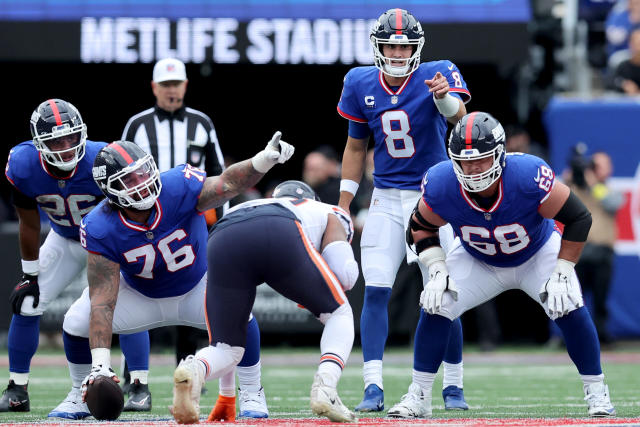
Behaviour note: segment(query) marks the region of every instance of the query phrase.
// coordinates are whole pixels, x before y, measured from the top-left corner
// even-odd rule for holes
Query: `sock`
[[[585,306],[572,311],[568,314],[555,320],[555,322],[562,331],[568,353],[581,375],[598,375],[602,374],[600,362],[600,345],[595,326]]]
[[[68,361],[68,365],[73,387],[75,388],[79,388],[86,377],[90,374],[92,365],[91,363],[85,364],[78,364]]]
[[[388,311],[387,307],[391,294],[391,288],[387,287],[366,286],[360,325],[360,331],[364,361],[377,360],[382,360],[385,345],[388,333]]]
[[[231,371],[224,375],[220,377],[219,382],[219,395],[227,397],[234,397],[234,399],[236,395],[235,388],[235,373],[232,369]]]
[[[147,370],[138,370],[134,371],[130,371],[131,383],[134,383],[136,379],[142,384],[148,384],[148,375],[149,371]]]
[[[414,370],[421,372],[436,373],[443,359],[448,343],[452,321],[442,316],[438,315],[427,314],[424,310],[420,310],[420,316],[416,332],[416,338],[414,341]]]
[[[230,372],[234,372],[237,364],[242,357],[242,347],[232,347],[226,344],[217,343],[215,346],[210,345],[198,351],[195,356],[202,364],[205,369],[205,379],[208,380],[219,378]]]
[[[72,335],[63,330],[63,334],[62,334],[65,352],[68,362],[80,365],[92,364],[92,358],[90,350],[89,339],[82,337]]]
[[[432,388],[436,373],[422,372],[418,371],[414,369],[412,373],[412,382],[418,385],[423,391],[426,394],[430,397],[431,396]]]
[[[449,364],[459,364],[462,360],[463,334],[461,322],[459,317],[453,321],[451,326],[450,331],[448,342],[444,356],[443,361]]]
[[[238,365],[238,367],[252,367],[259,363],[260,359],[260,332],[258,323],[255,317],[254,317],[248,322],[247,331],[247,335],[245,351],[242,359]]]
[[[122,334],[119,336],[120,346],[131,374],[134,371],[149,371],[149,360],[150,344],[148,331],[142,331],[134,334]],[[132,383],[133,381],[133,374],[132,376]]]
[[[444,372],[443,379],[443,390],[449,386],[455,386],[459,388],[463,388],[463,362],[456,364],[451,364],[443,361]]]
[[[258,391],[261,387],[261,363],[259,359],[256,364],[252,366],[243,366],[237,365],[236,370],[240,389],[254,392]]]
[[[10,324],[8,336],[8,351],[10,372],[25,374],[29,373],[31,360],[37,350],[39,342],[39,324],[40,316],[24,316],[14,314]]]
[[[10,372],[9,375],[9,381],[13,380],[16,385],[28,385],[29,375],[29,373],[22,373]]]
[[[364,388],[366,389],[370,384],[374,384],[378,386],[383,391],[383,383],[382,368],[383,364],[382,360],[371,360],[363,363],[363,370]]]
[[[326,353],[321,356],[320,363],[318,367],[317,373],[323,380],[324,384],[332,388],[336,388],[344,367],[344,361],[336,355],[331,353]]]
[[[604,374],[599,374],[601,375],[580,375],[581,379],[583,383],[583,390],[586,394],[586,389],[592,384],[600,383],[604,381]]]

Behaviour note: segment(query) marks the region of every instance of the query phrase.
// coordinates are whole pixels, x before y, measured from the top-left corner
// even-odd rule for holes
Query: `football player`
[[[88,252],[88,287],[66,313],[63,328],[74,340],[74,353],[83,355],[92,363],[83,365],[84,377],[79,372],[72,379],[75,386],[85,386],[99,376],[110,376],[119,381],[111,368],[110,353],[112,333],[135,332],[161,326],[184,325],[206,329],[204,298],[207,265],[206,258],[207,228],[203,212],[220,205],[256,183],[274,164],[283,163],[293,155],[294,147],[281,140],[278,131],[265,148],[251,159],[230,166],[219,176],[206,177],[205,172],[189,165],[181,165],[160,174],[153,158],[133,142],[117,141],[104,147],[97,155],[92,170],[94,179],[106,197],[96,208],[83,219],[80,229],[80,243]],[[221,383],[219,392],[229,400],[235,400],[235,374],[231,370]],[[233,406],[225,406],[218,414],[221,420],[235,420],[235,401]],[[260,347],[256,339],[247,344]],[[252,327],[257,328],[254,318]]]
[[[429,360],[427,365],[421,369],[421,381],[413,383],[400,403],[391,408],[388,414],[406,417],[425,417],[431,415],[431,390],[434,377],[443,358],[452,321],[468,310],[490,300],[507,289],[521,289],[542,306],[547,314],[563,332],[567,350],[581,377],[590,417],[615,415],[601,368],[598,336],[592,320],[583,302],[580,286],[574,268],[582,250],[591,225],[591,214],[566,185],[556,180],[553,170],[540,158],[522,153],[505,154],[505,135],[502,125],[488,113],[474,112],[463,117],[450,134],[448,148],[451,161],[444,161],[430,168],[424,176],[422,196],[410,219],[409,243],[414,243],[422,265],[429,270],[429,280],[420,298],[425,315],[425,346]],[[451,224],[459,238],[446,256],[438,239],[437,229],[447,223]],[[564,224],[563,235],[556,229],[554,220]]]
[[[355,67],[347,73],[338,107],[339,114],[349,120],[348,138],[343,156],[339,206],[348,211],[363,174],[369,138],[372,133],[374,142],[374,189],[361,240],[362,269],[366,287],[360,329],[364,360],[363,372],[365,392],[362,402],[355,409],[359,411],[380,411],[384,409],[382,362],[388,331],[387,307],[398,268],[405,257],[408,263],[416,262],[417,258],[405,244],[405,229],[411,210],[420,196],[420,182],[425,168],[446,159],[445,144],[447,121],[454,123],[466,113],[465,102],[469,102],[470,94],[457,66],[448,60],[419,63],[425,39],[422,27],[413,15],[402,9],[390,9],[379,17],[370,34],[376,66]],[[460,321],[456,319],[445,360],[443,391],[446,409],[468,409],[463,393],[462,332]],[[421,313],[415,336],[415,366],[422,367],[424,317]],[[444,244],[454,238],[449,227],[441,231]],[[428,274],[421,266],[424,285]]]
[[[315,193],[307,184],[297,181],[284,181],[273,190],[273,198],[245,202],[233,208],[213,227],[207,250],[209,269],[206,297],[207,318],[209,322],[210,345],[191,356],[178,366],[174,375],[174,394],[173,415],[178,423],[194,423],[199,419],[199,391],[206,379],[217,378],[232,370],[243,356],[246,338],[247,317],[254,303],[257,286],[264,282],[282,295],[302,305],[311,312],[325,325],[320,343],[321,351],[320,363],[312,385],[310,403],[312,411],[335,422],[351,422],[356,420],[354,415],[340,400],[336,388],[353,344],[354,330],[352,310],[344,292],[352,288],[357,279],[359,271],[349,242],[353,234],[353,225],[347,213],[337,207],[316,201]]]
[[[15,146],[10,152],[5,173],[11,184],[13,200],[19,219],[19,237],[23,276],[12,292],[10,302],[13,313],[8,338],[10,369],[9,384],[0,401],[0,412],[12,411],[25,412],[30,410],[28,387],[30,363],[38,347],[40,317],[61,292],[78,277],[85,281],[84,271],[88,257],[79,242],[79,227],[81,218],[94,208],[104,196],[92,178],[91,170],[96,154],[106,143],[87,140],[87,128],[78,110],[70,103],[60,99],[50,99],[41,103],[32,114],[30,124],[32,139]],[[136,371],[147,373],[148,369],[148,332],[120,337],[122,348],[130,356]],[[84,418],[90,414],[85,405],[76,405],[80,400],[79,388],[75,388],[60,406],[53,410],[48,416],[73,419]],[[44,244],[40,247],[40,221],[38,207],[46,214],[51,227]],[[150,395],[147,388],[146,392],[148,404],[141,410],[151,410]],[[70,368],[72,372],[78,360],[71,359]]]

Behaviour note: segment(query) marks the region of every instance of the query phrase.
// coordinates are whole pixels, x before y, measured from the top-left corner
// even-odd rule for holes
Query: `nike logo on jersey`
[[[454,65],[452,63],[452,65],[448,67],[447,66],[448,70],[451,70],[449,71],[453,70]]]
[[[139,401],[131,401],[131,404],[141,406],[143,406],[147,400],[148,400],[150,396],[148,395]]]

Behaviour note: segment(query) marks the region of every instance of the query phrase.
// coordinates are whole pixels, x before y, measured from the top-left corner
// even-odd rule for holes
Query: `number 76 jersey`
[[[451,161],[442,162],[428,170],[423,179],[423,200],[430,209],[450,224],[466,250],[473,256],[491,265],[499,267],[514,267],[526,262],[546,243],[554,229],[554,221],[543,217],[538,211],[540,204],[546,200],[554,184],[555,176],[550,167],[540,158],[526,154],[512,153],[506,156],[506,165],[503,169],[498,188],[498,195],[492,206],[485,208],[480,207],[461,186],[456,177]]]
[[[393,188],[411,190],[419,190],[422,177],[425,170],[439,162],[447,159],[445,144],[447,121],[438,111],[433,101],[433,97],[424,81],[433,78],[438,71],[447,78],[452,96],[461,98],[466,103],[470,98],[470,94],[456,65],[449,61],[444,60],[423,63],[398,87],[389,87],[380,71],[374,66],[352,68],[345,77],[342,94],[337,108],[340,115],[354,122],[367,124],[374,138],[374,184],[376,188]]]

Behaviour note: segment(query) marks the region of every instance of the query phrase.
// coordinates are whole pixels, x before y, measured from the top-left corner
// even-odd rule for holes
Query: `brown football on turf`
[[[124,397],[123,392],[119,385],[111,377],[103,376],[98,376],[93,383],[88,385],[85,399],[90,412],[93,417],[98,420],[116,420],[122,412],[124,404]]]

